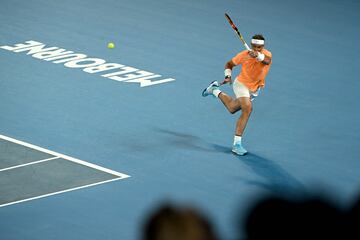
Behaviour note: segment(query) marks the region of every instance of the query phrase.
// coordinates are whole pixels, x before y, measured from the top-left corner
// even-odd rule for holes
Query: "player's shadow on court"
[[[209,152],[209,151],[216,152],[219,150],[215,148],[210,144],[206,142],[202,139],[199,137],[190,134],[182,133],[170,130],[155,128],[156,132],[163,134],[166,138],[165,139],[166,143],[176,147],[179,148],[183,148],[191,150]],[[227,149],[227,153],[230,153],[230,149],[228,147]]]
[[[179,148],[183,148],[191,150],[207,152],[221,152],[227,154],[232,154],[231,149],[230,147],[226,147],[216,144],[210,143],[206,141],[199,137],[190,134],[182,133],[170,130],[165,129],[155,128],[156,132],[160,133],[166,136],[166,143],[175,146]]]
[[[276,194],[281,195],[285,195],[289,197],[301,197],[307,194],[306,190],[302,183],[300,182],[275,162],[252,153],[248,153],[247,155],[243,156],[237,156],[238,159],[243,163],[257,175],[263,178],[266,181],[245,180],[248,184],[257,186],[268,190]]]
[[[170,130],[156,128],[156,131],[166,135],[166,142],[177,147],[199,151],[214,152],[220,152],[232,155],[238,160],[246,165],[256,175],[264,179],[264,181],[250,180],[242,180],[248,184],[257,186],[268,190],[276,194],[286,195],[292,197],[300,196],[306,194],[305,187],[285,170],[275,162],[252,153],[249,153],[244,156],[237,156],[231,152],[231,148],[220,145],[207,142],[196,136],[189,134],[182,133]]]
[[[307,193],[305,187],[295,178],[285,170],[279,165],[273,161],[262,157],[252,153],[249,153],[243,156],[238,156],[232,153],[230,149],[226,147],[212,143],[212,147],[218,151],[234,155],[234,157],[242,162],[258,176],[264,179],[264,181],[248,180],[242,180],[250,185],[255,185],[262,188],[266,189],[276,194],[286,195],[290,197],[300,197]]]

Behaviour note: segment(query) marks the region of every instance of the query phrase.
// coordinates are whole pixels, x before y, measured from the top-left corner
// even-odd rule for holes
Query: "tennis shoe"
[[[232,152],[238,155],[242,155],[240,156],[247,154],[247,150],[246,149],[242,147],[241,143],[237,143],[233,145]]]
[[[203,90],[202,95],[204,97],[211,95],[213,95],[215,98],[215,94],[214,96],[213,92],[215,89],[219,89],[219,85],[220,86],[218,82],[216,81],[212,81],[214,82],[211,82],[209,86]]]

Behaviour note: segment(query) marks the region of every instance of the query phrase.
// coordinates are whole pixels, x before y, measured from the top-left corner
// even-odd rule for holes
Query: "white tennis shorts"
[[[248,97],[252,100],[259,95],[260,89],[260,88],[255,92],[250,92],[250,90],[242,83],[236,79],[235,80],[233,83],[233,90],[235,94],[236,98],[244,97]]]

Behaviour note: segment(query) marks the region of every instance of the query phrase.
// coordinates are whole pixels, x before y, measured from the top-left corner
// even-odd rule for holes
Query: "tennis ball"
[[[109,49],[113,49],[115,46],[116,45],[112,42],[109,42],[107,46]]]

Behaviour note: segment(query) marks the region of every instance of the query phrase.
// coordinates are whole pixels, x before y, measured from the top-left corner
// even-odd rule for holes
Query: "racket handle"
[[[247,44],[248,43],[244,43],[245,48],[249,51],[251,50]]]

